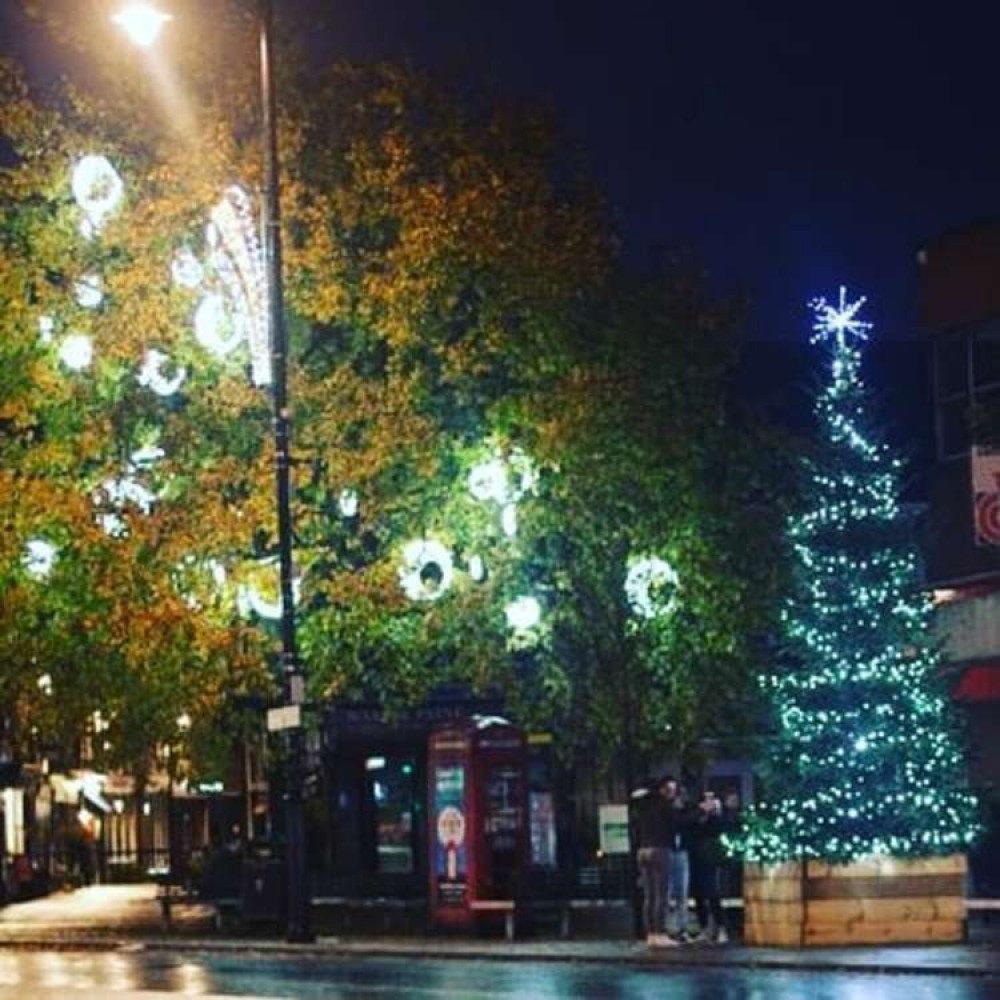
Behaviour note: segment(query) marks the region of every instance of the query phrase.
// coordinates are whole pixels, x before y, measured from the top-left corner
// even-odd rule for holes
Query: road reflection
[[[36,997],[77,1000],[156,993],[167,995],[342,1000],[370,997],[412,997],[424,1000],[563,1000],[567,998],[599,998],[603,1000],[808,1000],[992,1000],[1000,995],[1000,980],[971,976],[892,976],[712,968],[648,968],[614,964],[595,964],[360,958],[279,958],[251,952],[243,954],[174,954],[152,951],[96,953],[50,952],[0,952],[0,999],[32,1000]]]

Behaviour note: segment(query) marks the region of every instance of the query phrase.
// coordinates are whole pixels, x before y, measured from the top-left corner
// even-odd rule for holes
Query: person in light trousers
[[[664,858],[665,895],[667,905],[666,930],[676,941],[687,941],[688,904],[690,883],[689,843],[689,828],[692,818],[686,802],[683,790],[672,776],[666,776],[660,782],[659,793],[669,806],[669,819]]]

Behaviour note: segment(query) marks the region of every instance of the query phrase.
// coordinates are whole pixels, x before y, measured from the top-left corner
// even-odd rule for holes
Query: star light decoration
[[[873,324],[859,319],[858,315],[868,299],[864,296],[848,302],[846,286],[840,286],[838,303],[834,306],[823,295],[810,300],[809,305],[815,316],[811,341],[814,344],[833,339],[838,349],[843,351],[848,345],[848,337],[860,341],[866,341]]]

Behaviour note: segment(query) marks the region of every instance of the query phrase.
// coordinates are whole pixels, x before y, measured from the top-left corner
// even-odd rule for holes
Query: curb
[[[436,949],[423,943],[412,947],[346,942],[330,939],[314,944],[294,944],[276,941],[106,937],[57,938],[13,936],[0,939],[0,951],[28,951],[152,953],[244,955],[260,958],[333,958],[426,959],[444,961],[513,962],[517,963],[629,965],[649,970],[684,969],[747,969],[757,971],[791,971],[817,973],[1000,978],[1000,965],[989,951],[991,962],[980,965],[959,963],[927,965],[889,960],[849,960],[839,956],[823,961],[820,954],[793,957],[775,953],[757,954],[741,948],[727,952],[689,950],[665,953],[635,949],[618,952],[571,952],[507,949],[502,951],[474,946]]]

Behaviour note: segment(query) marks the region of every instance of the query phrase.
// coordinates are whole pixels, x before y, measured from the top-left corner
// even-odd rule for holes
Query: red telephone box
[[[469,927],[474,921],[472,902],[513,898],[530,856],[527,815],[527,760],[525,740],[520,730],[500,718],[474,719],[467,724],[438,730],[431,734],[429,749],[429,838],[431,843],[430,890],[432,918],[440,926]]]

